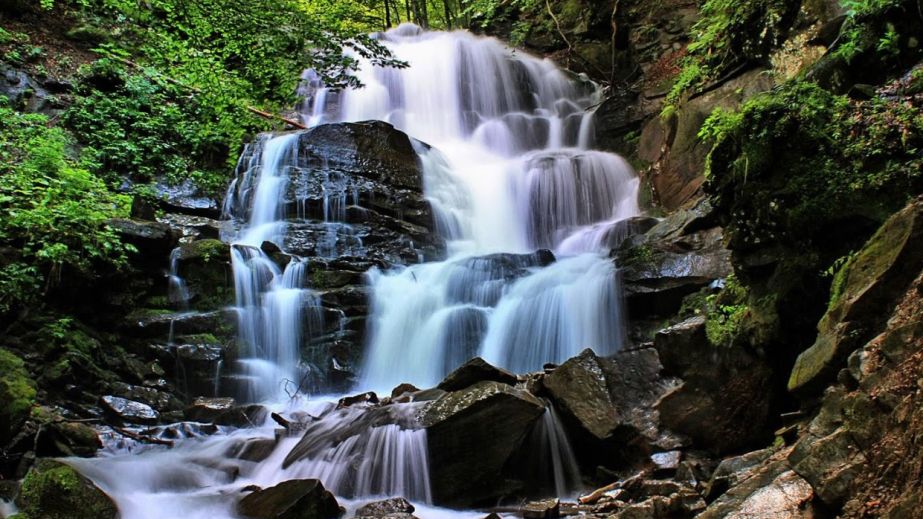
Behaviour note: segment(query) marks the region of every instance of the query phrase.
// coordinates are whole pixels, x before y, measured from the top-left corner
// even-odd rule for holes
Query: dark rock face
[[[184,281],[187,288],[189,299],[187,303],[192,308],[200,310],[213,310],[232,304],[234,300],[234,291],[229,262],[230,258],[230,246],[217,239],[201,239],[180,245],[176,258],[177,273]]]
[[[717,349],[708,342],[705,333],[705,320],[701,317],[694,317],[657,333],[654,344],[666,374],[682,379],[682,383],[663,396],[657,405],[662,425],[673,431],[690,437],[698,447],[710,449],[718,453],[732,452],[764,440],[770,411],[771,397],[766,394],[772,372],[763,361],[740,348]]]
[[[482,381],[459,391],[446,393],[427,407],[422,416],[422,422],[427,431],[431,482],[434,501],[447,506],[462,506],[483,502],[506,492],[501,475],[507,462],[519,447],[532,427],[545,411],[542,402],[528,392],[494,381]]]
[[[514,374],[500,368],[494,367],[479,357],[477,357],[467,362],[451,373],[436,387],[445,391],[455,391],[464,389],[478,382],[485,381],[493,381],[511,385],[515,385],[518,379]]]
[[[177,232],[167,224],[149,221],[122,219],[111,219],[106,224],[119,234],[123,241],[137,247],[141,257],[162,265],[178,242],[179,236]]]
[[[256,491],[243,498],[238,504],[238,512],[245,517],[260,519],[332,519],[340,516],[342,512],[334,496],[316,479],[289,480],[270,488]]]
[[[677,211],[643,234],[637,235],[626,241],[614,252],[616,264],[620,267],[630,316],[637,318],[674,315],[679,309],[683,298],[715,281],[731,274],[731,253],[722,245],[722,229],[713,226],[709,216],[710,209],[705,202],[692,209]]]
[[[288,184],[280,202],[286,218],[291,220],[282,249],[299,255],[332,258],[342,256],[365,256],[394,263],[417,261],[419,256],[435,258],[442,254],[443,243],[434,235],[435,223],[431,207],[422,194],[422,172],[419,160],[409,137],[386,123],[376,122],[329,124],[298,132],[298,154],[287,167]],[[259,151],[258,145],[251,145],[240,162],[235,188],[231,195],[232,217],[245,221],[251,209],[257,178],[249,168],[249,155]]]
[[[24,515],[29,518],[54,519],[114,519],[119,516],[117,508],[108,496],[91,482],[77,473],[74,469],[67,465],[53,460],[39,460],[24,479],[17,503]]]
[[[573,417],[589,432],[597,438],[602,440],[611,436],[620,424],[619,416],[608,390],[606,378],[600,360],[589,348],[579,356],[569,360],[559,367],[544,379],[544,386],[550,393],[553,400],[560,409]]]

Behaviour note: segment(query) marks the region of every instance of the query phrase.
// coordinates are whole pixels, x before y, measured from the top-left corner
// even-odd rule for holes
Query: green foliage
[[[48,128],[45,116],[28,115],[0,106],[0,173],[5,181],[0,185],[0,212],[6,215],[0,226],[0,241],[18,250],[0,269],[0,313],[9,312],[15,305],[33,300],[40,286],[49,287],[55,283],[64,268],[90,275],[99,264],[124,265],[129,249],[105,223],[108,218],[126,215],[129,202],[126,197],[115,195],[69,151],[71,143],[68,135],[60,128]]]
[[[715,144],[707,160],[708,190],[715,195],[714,201],[735,216],[727,230],[737,246],[749,246],[780,240],[793,244],[807,245],[814,239],[824,239],[823,229],[836,220],[853,216],[880,222],[923,186],[923,112],[914,103],[882,99],[859,103],[831,93],[812,83],[795,81],[775,91],[754,97],[736,112],[716,111],[704,124],[699,136]]]
[[[841,0],[842,5],[846,12],[846,20],[841,31],[840,39],[835,49],[834,54],[849,63],[862,53],[869,51],[876,51],[877,56],[882,59],[895,58],[900,52],[900,36],[893,24],[883,21],[888,12],[899,8],[907,2],[903,0]]]
[[[80,95],[64,115],[64,123],[72,129],[85,146],[84,155],[91,170],[114,185],[126,177],[140,183],[162,178],[175,185],[191,178],[205,192],[216,193],[225,187],[231,150],[236,150],[255,121],[243,112],[221,104],[203,105],[200,98],[173,84],[138,73],[131,73],[113,59],[101,59],[85,69],[77,91]]]
[[[726,279],[724,289],[718,293],[710,295],[705,298],[706,313],[705,328],[707,337],[710,343],[716,346],[731,346],[740,331],[742,325],[749,314],[750,310],[747,304],[748,293],[746,288],[739,282],[735,276],[731,275]]]
[[[728,72],[732,68],[741,64],[766,59],[771,51],[783,42],[792,23],[800,3],[796,0],[755,0],[751,1],[727,0],[705,0],[701,8],[701,19],[693,26],[691,42],[688,47],[688,55],[684,59],[681,70],[668,96],[669,104],[679,100],[681,96]]]

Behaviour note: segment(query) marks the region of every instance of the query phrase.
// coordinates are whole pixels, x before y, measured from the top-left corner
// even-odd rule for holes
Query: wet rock
[[[553,519],[560,516],[560,500],[555,498],[537,501],[528,502],[520,508],[520,513],[524,519]]]
[[[391,518],[398,516],[404,516],[412,514],[415,510],[414,506],[404,498],[399,497],[385,500],[368,503],[360,507],[355,514],[357,518],[371,517],[378,518],[386,517]]]
[[[334,496],[315,479],[285,481],[273,487],[256,491],[244,497],[238,504],[237,510],[242,516],[258,519],[332,519],[340,516],[342,512]]]
[[[230,246],[217,239],[201,239],[180,245],[177,260],[177,273],[185,282],[189,297],[189,303],[192,308],[202,310],[212,310],[233,304],[234,298],[234,292],[229,263],[230,259]]]
[[[639,448],[628,451],[622,447],[626,444],[654,444],[675,445],[674,441],[662,435],[653,410],[654,403],[676,382],[660,376],[661,367],[654,350],[647,348],[621,351],[609,358],[599,358],[589,349],[561,365],[544,378],[543,383],[557,409],[572,420],[595,441],[605,441],[613,458],[628,462],[627,455],[640,457],[629,461],[641,463],[649,461]]]
[[[248,461],[259,463],[265,460],[271,455],[278,443],[277,438],[252,438],[241,442],[241,443],[230,448],[226,454],[227,457]]]
[[[376,405],[380,403],[379,399],[376,393],[372,392],[366,392],[357,395],[341,398],[338,402],[337,409],[359,405],[361,406]]]
[[[224,349],[221,344],[196,343],[190,344],[183,344],[176,347],[176,362],[181,375],[178,381],[187,398],[208,395],[214,395],[217,390],[216,386],[217,376],[224,357]]]
[[[189,243],[198,240],[217,239],[221,238],[222,230],[225,224],[218,220],[201,216],[195,216],[173,213],[166,213],[156,219],[157,221],[168,225],[181,235],[180,243]]]
[[[109,497],[93,483],[82,476],[70,466],[53,460],[44,459],[38,461],[25,477],[17,501],[21,514],[28,518],[55,519],[114,519],[119,516],[117,507]]]
[[[392,399],[399,397],[407,393],[415,393],[420,390],[412,384],[408,383],[402,383],[397,386],[392,390],[391,395]]]
[[[621,270],[629,314],[636,318],[673,315],[678,311],[684,297],[710,284],[731,274],[730,251],[724,248],[722,230],[714,226],[710,220],[710,208],[704,203],[693,208],[677,211],[642,235],[638,235],[624,242],[614,253],[616,264]]]
[[[479,356],[470,360],[448,375],[437,387],[442,390],[447,391],[455,391],[464,389],[478,382],[485,381],[494,381],[509,385],[514,385],[518,382],[517,376],[501,368],[495,367],[488,363]]]
[[[796,519],[805,519],[817,517],[818,513],[812,502],[814,495],[811,485],[792,470],[785,461],[778,456],[753,470],[751,474],[729,490],[708,506],[706,510],[698,517],[702,519],[716,519],[728,517],[782,517]]]
[[[105,412],[111,416],[127,423],[148,424],[153,424],[158,422],[160,418],[160,414],[149,405],[119,397],[108,395],[100,398],[100,404]]]
[[[599,439],[605,439],[611,436],[621,422],[614,403],[608,389],[607,382],[600,360],[591,350],[587,349],[578,356],[565,362],[544,379],[544,384],[558,408],[573,417],[589,432]]]
[[[359,256],[383,259],[389,262],[415,262],[422,251],[426,256],[440,256],[445,244],[437,237],[432,209],[422,193],[422,171],[420,161],[410,138],[387,123],[375,122],[329,124],[298,132],[298,152],[287,168],[289,181],[280,201],[285,217],[294,220],[287,228],[282,249],[299,255],[327,257]],[[249,168],[240,167],[231,200],[232,216],[239,220],[246,220],[252,207],[256,177]],[[260,151],[259,143],[248,147],[245,157]],[[242,159],[240,163],[246,167],[251,161]]]
[[[677,470],[682,460],[682,451],[675,450],[666,452],[656,453],[650,456],[652,463],[654,464],[655,470],[654,474],[657,476],[666,476],[674,474]]]
[[[163,182],[159,182],[154,185],[154,190],[158,197],[158,202],[164,211],[218,219],[221,215],[221,208],[217,199],[201,191],[190,179],[178,185],[173,185]]]
[[[440,505],[463,506],[480,502],[504,493],[501,475],[508,460],[520,446],[533,425],[544,413],[543,403],[527,392],[495,381],[482,381],[459,391],[446,393],[426,407],[421,420],[427,431],[431,482],[434,501]]]
[[[174,396],[169,393],[152,388],[128,384],[121,382],[117,382],[112,385],[112,393],[116,396],[139,402],[146,404],[159,411],[170,411],[182,409],[182,403]]]
[[[705,496],[708,500],[713,500],[730,488],[735,486],[747,478],[766,460],[773,454],[773,449],[762,449],[731,458],[724,459],[719,463],[706,487]]]
[[[40,440],[47,448],[52,447],[52,451],[42,450],[44,455],[57,456],[68,456],[89,457],[94,456],[103,445],[96,430],[85,423],[56,420],[47,426],[46,432]]]
[[[837,275],[829,309],[818,326],[819,333],[815,344],[799,355],[793,368],[788,384],[789,390],[802,395],[816,393],[835,378],[837,372],[843,368],[847,356],[875,335],[869,332],[882,322],[890,309],[885,302],[897,293],[901,293],[923,267],[923,201],[917,201],[893,216],[882,226],[857,255],[850,260]]]
[[[167,312],[138,310],[129,314],[126,318],[125,332],[133,336],[151,338],[166,338],[170,336],[209,334],[228,334],[236,322],[236,314],[230,310],[219,310],[207,312],[183,312],[177,313]]]
[[[207,397],[199,397],[194,400],[193,404],[185,409],[184,414],[186,419],[203,423],[211,422],[224,413],[234,409],[237,405],[235,399],[227,397],[217,397],[213,398]]]
[[[164,264],[173,248],[175,248],[180,236],[169,225],[157,222],[150,221],[123,219],[112,219],[107,221],[107,225],[118,233],[123,241],[132,245],[140,251],[138,257],[145,261],[154,262]]]

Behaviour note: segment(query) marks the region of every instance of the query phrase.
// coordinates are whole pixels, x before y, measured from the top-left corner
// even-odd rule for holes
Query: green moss
[[[4,443],[12,437],[17,429],[29,415],[36,396],[36,386],[26,369],[24,361],[8,350],[0,348],[0,443]]]
[[[923,116],[918,108],[899,102],[876,100],[860,103],[833,94],[812,83],[793,82],[776,91],[754,97],[737,112],[715,111],[703,126],[699,136],[715,144],[707,160],[707,189],[714,197],[716,205],[734,215],[728,230],[733,243],[752,246],[785,239],[802,244],[809,242],[835,221],[853,216],[880,223],[923,187]]]
[[[117,509],[109,498],[91,483],[83,478],[70,466],[51,460],[40,460],[23,481],[19,497],[17,501],[23,514],[31,519],[104,519],[117,517]]]
[[[186,344],[219,344],[223,343],[214,334],[208,333],[204,333],[202,334],[186,335],[178,338],[179,341]]]
[[[724,289],[717,294],[708,295],[705,299],[706,316],[705,325],[706,335],[710,343],[716,346],[731,346],[737,337],[745,320],[750,314],[750,308],[748,304],[748,290],[732,275],[726,279]]]
[[[229,246],[225,243],[219,240],[213,239],[207,239],[203,240],[198,240],[182,246],[180,257],[183,261],[197,260],[207,264],[213,260],[226,261],[229,255]]]

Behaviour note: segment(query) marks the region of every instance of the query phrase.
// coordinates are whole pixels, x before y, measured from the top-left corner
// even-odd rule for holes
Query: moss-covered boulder
[[[822,389],[844,365],[846,357],[870,338],[870,334],[888,313],[893,302],[893,295],[906,287],[923,265],[923,200],[917,200],[888,220],[860,251],[836,275],[829,308],[818,326],[819,334],[815,344],[798,356],[788,383],[789,390],[806,394]]]
[[[115,519],[118,515],[118,510],[111,498],[90,481],[82,476],[73,468],[63,463],[53,460],[45,459],[37,462],[24,479],[17,501],[22,519]]]
[[[4,444],[10,440],[17,430],[28,417],[36,396],[36,385],[25,368],[23,360],[11,352],[5,349],[0,349],[0,444]]]

